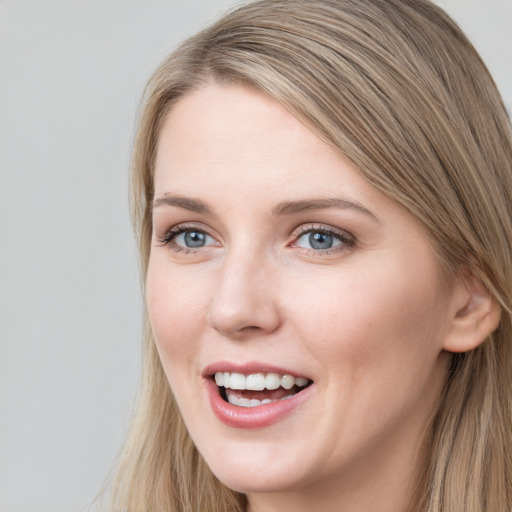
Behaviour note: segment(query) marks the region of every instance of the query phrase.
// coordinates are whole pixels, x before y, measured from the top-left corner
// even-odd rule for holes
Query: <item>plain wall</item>
[[[135,246],[129,222],[127,183],[129,155],[139,101],[146,80],[159,61],[178,41],[198,30],[236,2],[230,0],[97,0],[0,0],[0,447],[0,512],[72,512],[84,510],[99,488],[119,448],[127,426],[140,374],[141,307]],[[448,0],[440,1],[469,34],[494,74],[510,111],[512,106],[512,0]]]

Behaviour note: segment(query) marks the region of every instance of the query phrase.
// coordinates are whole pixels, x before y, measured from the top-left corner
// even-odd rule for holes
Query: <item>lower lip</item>
[[[254,429],[268,427],[278,422],[291,413],[303,403],[308,398],[312,391],[313,384],[289,398],[250,408],[235,406],[227,402],[220,396],[218,387],[212,379],[206,379],[206,386],[211,407],[216,417],[224,424],[230,427],[242,429]]]

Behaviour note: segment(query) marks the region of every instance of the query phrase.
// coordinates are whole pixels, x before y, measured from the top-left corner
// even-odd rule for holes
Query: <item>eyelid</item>
[[[344,230],[328,225],[316,223],[311,223],[309,224],[304,224],[294,229],[293,234],[292,232],[293,239],[290,246],[306,253],[306,254],[319,255],[323,255],[332,254],[352,249],[356,242],[356,238],[350,233]],[[304,235],[312,232],[320,232],[335,236],[338,240],[342,243],[329,249],[311,249],[302,247],[295,245],[298,239]]]
[[[305,223],[293,229],[292,236],[295,238],[305,233],[315,231],[319,231],[328,233],[336,235],[343,238],[352,239],[356,239],[352,234],[345,230],[331,226],[331,225],[319,223]]]
[[[187,253],[191,252],[202,251],[212,246],[212,244],[197,248],[185,247],[172,242],[180,235],[188,231],[195,231],[203,233],[219,243],[216,236],[212,235],[209,229],[205,226],[199,223],[190,222],[186,222],[171,226],[163,234],[156,237],[157,240],[161,246],[167,246],[176,252],[186,251]]]

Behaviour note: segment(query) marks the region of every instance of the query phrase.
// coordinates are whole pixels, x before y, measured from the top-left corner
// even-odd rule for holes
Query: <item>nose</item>
[[[232,254],[226,258],[219,276],[207,316],[207,324],[225,337],[239,340],[271,333],[278,329],[281,321],[276,298],[278,284],[270,267],[262,258],[251,257],[246,254]]]

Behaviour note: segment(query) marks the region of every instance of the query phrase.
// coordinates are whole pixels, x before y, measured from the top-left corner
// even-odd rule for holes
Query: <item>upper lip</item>
[[[299,377],[304,377],[310,380],[310,377],[302,373],[290,369],[267,363],[253,361],[249,362],[237,363],[226,361],[219,361],[206,366],[201,373],[202,377],[209,378],[219,372],[239,373],[245,375],[261,373],[265,374],[274,373],[281,375],[290,375],[296,378]]]

